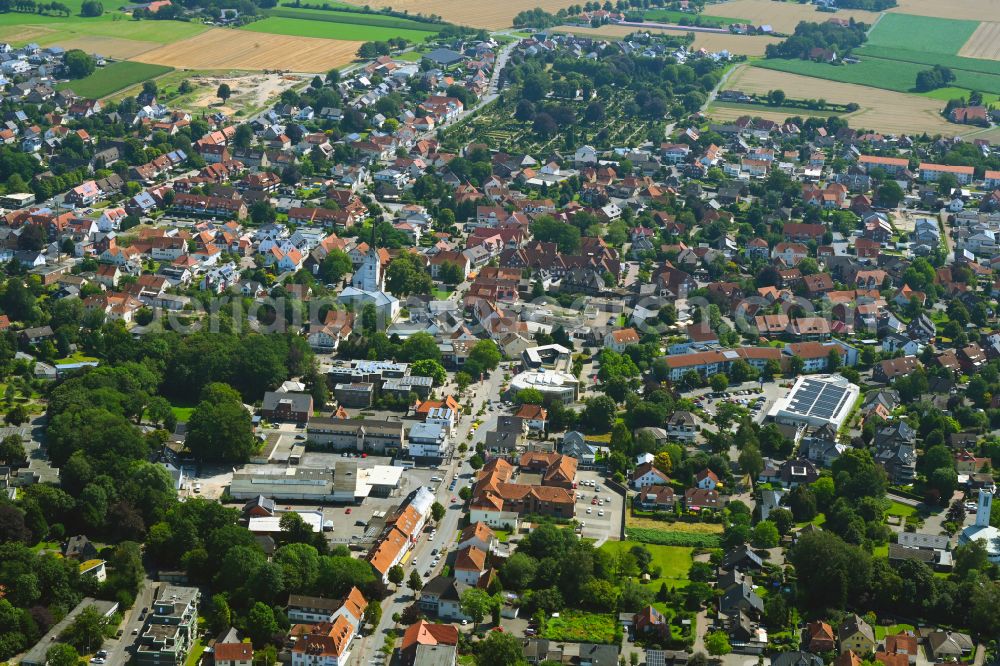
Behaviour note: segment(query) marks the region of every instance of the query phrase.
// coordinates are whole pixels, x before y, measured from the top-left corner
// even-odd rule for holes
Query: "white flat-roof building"
[[[255,535],[271,535],[281,533],[280,520],[285,513],[297,513],[302,518],[304,523],[310,526],[313,532],[321,532],[323,527],[323,516],[321,511],[295,511],[289,512],[277,513],[273,516],[250,517],[248,524],[248,530]]]
[[[553,396],[566,403],[571,403],[577,400],[579,393],[579,381],[576,377],[569,373],[551,370],[533,370],[520,373],[511,379],[510,392],[515,395],[521,390],[530,388],[538,390],[545,396]]]
[[[799,377],[788,394],[775,402],[768,414],[775,422],[793,425],[806,425],[817,428],[827,424],[838,430],[845,422],[860,394],[860,388],[838,374],[831,375],[814,375]]]

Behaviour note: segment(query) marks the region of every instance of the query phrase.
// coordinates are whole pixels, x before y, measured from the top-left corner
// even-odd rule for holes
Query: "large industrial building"
[[[383,421],[367,419],[342,419],[321,417],[312,419],[307,428],[307,439],[315,444],[339,451],[345,450],[383,454],[390,451],[401,449],[403,444],[403,425],[401,421]]]
[[[779,423],[816,428],[827,425],[832,426],[836,431],[844,424],[860,394],[860,388],[839,374],[802,376],[798,378],[787,396],[776,401],[767,415]]]
[[[359,469],[357,461],[338,461],[334,469],[311,469],[294,466],[281,469],[263,469],[259,466],[248,466],[233,475],[229,493],[234,499],[247,500],[262,496],[278,501],[298,501],[310,503],[356,503],[369,496],[389,497],[399,486],[403,471],[402,467],[376,465]]]

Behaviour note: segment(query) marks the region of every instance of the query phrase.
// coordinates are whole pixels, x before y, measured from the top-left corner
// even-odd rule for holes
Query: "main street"
[[[411,551],[404,565],[405,574],[404,583],[382,602],[382,618],[378,626],[362,638],[355,647],[355,664],[381,664],[386,662],[379,651],[383,645],[386,634],[396,625],[392,618],[395,613],[400,613],[415,600],[414,593],[405,586],[411,571],[416,570],[425,583],[440,571],[448,555],[443,555],[440,563],[433,569],[431,577],[425,577],[424,573],[432,568],[433,549],[453,548],[462,515],[462,502],[458,495],[460,488],[472,485],[474,472],[468,461],[474,451],[475,445],[483,440],[491,424],[495,422],[495,417],[485,417],[483,425],[476,430],[471,441],[466,439],[476,418],[474,411],[461,417],[453,440],[455,447],[464,442],[470,447],[464,455],[456,454],[445,469],[435,491],[436,500],[446,507],[445,516],[437,526],[437,534],[433,541],[429,539],[430,527],[426,528]],[[497,368],[488,379],[469,388],[462,402],[477,411],[487,400],[499,398],[503,380],[504,368]],[[450,481],[458,475],[458,480],[454,491],[449,490]],[[451,501],[452,496],[456,498],[456,502]]]

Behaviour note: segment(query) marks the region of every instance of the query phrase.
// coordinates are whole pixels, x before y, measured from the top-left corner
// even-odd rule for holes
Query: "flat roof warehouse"
[[[770,417],[780,423],[818,427],[828,424],[839,429],[846,420],[860,394],[860,389],[842,376],[835,375],[802,377],[798,378],[787,396],[776,401],[769,413]]]

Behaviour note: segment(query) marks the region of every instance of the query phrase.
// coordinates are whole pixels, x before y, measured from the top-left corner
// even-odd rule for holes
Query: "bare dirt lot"
[[[506,2],[473,2],[469,0],[397,0],[391,3],[383,2],[370,3],[365,0],[346,0],[357,5],[371,5],[374,9],[389,6],[396,11],[408,11],[412,14],[437,15],[448,21],[462,25],[495,29],[510,27],[514,16],[522,11],[540,8],[553,13],[568,6],[569,0],[510,0]]]
[[[996,60],[1000,60],[1000,22],[982,22],[959,51],[958,55],[963,57]]]
[[[209,109],[232,115],[237,109],[258,108],[265,106],[268,101],[278,96],[283,91],[303,81],[303,76],[274,74],[262,75],[257,74],[240,76],[209,76],[203,75],[192,77],[191,82],[195,87],[195,91],[189,98],[185,108],[194,109]],[[216,92],[222,83],[228,84],[233,93],[224,106],[220,106]]]
[[[912,14],[945,18],[1000,22],[1000,0],[898,0],[898,6],[889,10],[890,12]]]
[[[867,128],[889,133],[920,133],[971,136],[979,138],[990,138],[1000,134],[1000,130],[984,130],[948,123],[939,113],[945,104],[939,100],[852,84],[824,80],[749,66],[742,66],[731,75],[726,84],[726,89],[734,89],[749,93],[764,93],[776,89],[784,90],[789,97],[800,99],[822,99],[836,103],[858,102],[861,106],[860,110],[843,116],[853,128]],[[715,107],[712,116],[721,119],[732,119],[742,115],[754,115],[779,120],[775,115],[786,116],[793,114],[782,113],[776,114],[750,107],[746,109]]]
[[[730,34],[694,32],[695,40],[693,44],[693,49],[704,48],[710,51],[717,52],[727,50],[731,53],[740,55],[757,56],[763,55],[767,45],[781,41],[777,37],[746,36]],[[682,35],[684,31],[668,30],[662,30],[615,25],[606,25],[599,28],[588,28],[564,26],[556,29],[556,31],[582,35],[610,38],[621,38],[636,32],[643,32]]]
[[[212,29],[194,37],[148,51],[134,58],[141,62],[193,69],[220,69],[235,68],[247,70],[268,69],[278,69],[301,72],[324,72],[352,61],[361,42],[332,40],[271,34],[225,29]]]
[[[755,25],[770,24],[776,31],[791,34],[799,21],[823,22],[829,18],[851,18],[871,25],[878,17],[879,13],[860,10],[840,10],[835,13],[818,12],[814,5],[789,2],[776,2],[772,0],[733,0],[728,2],[707,5],[704,11],[706,15],[745,19]]]

